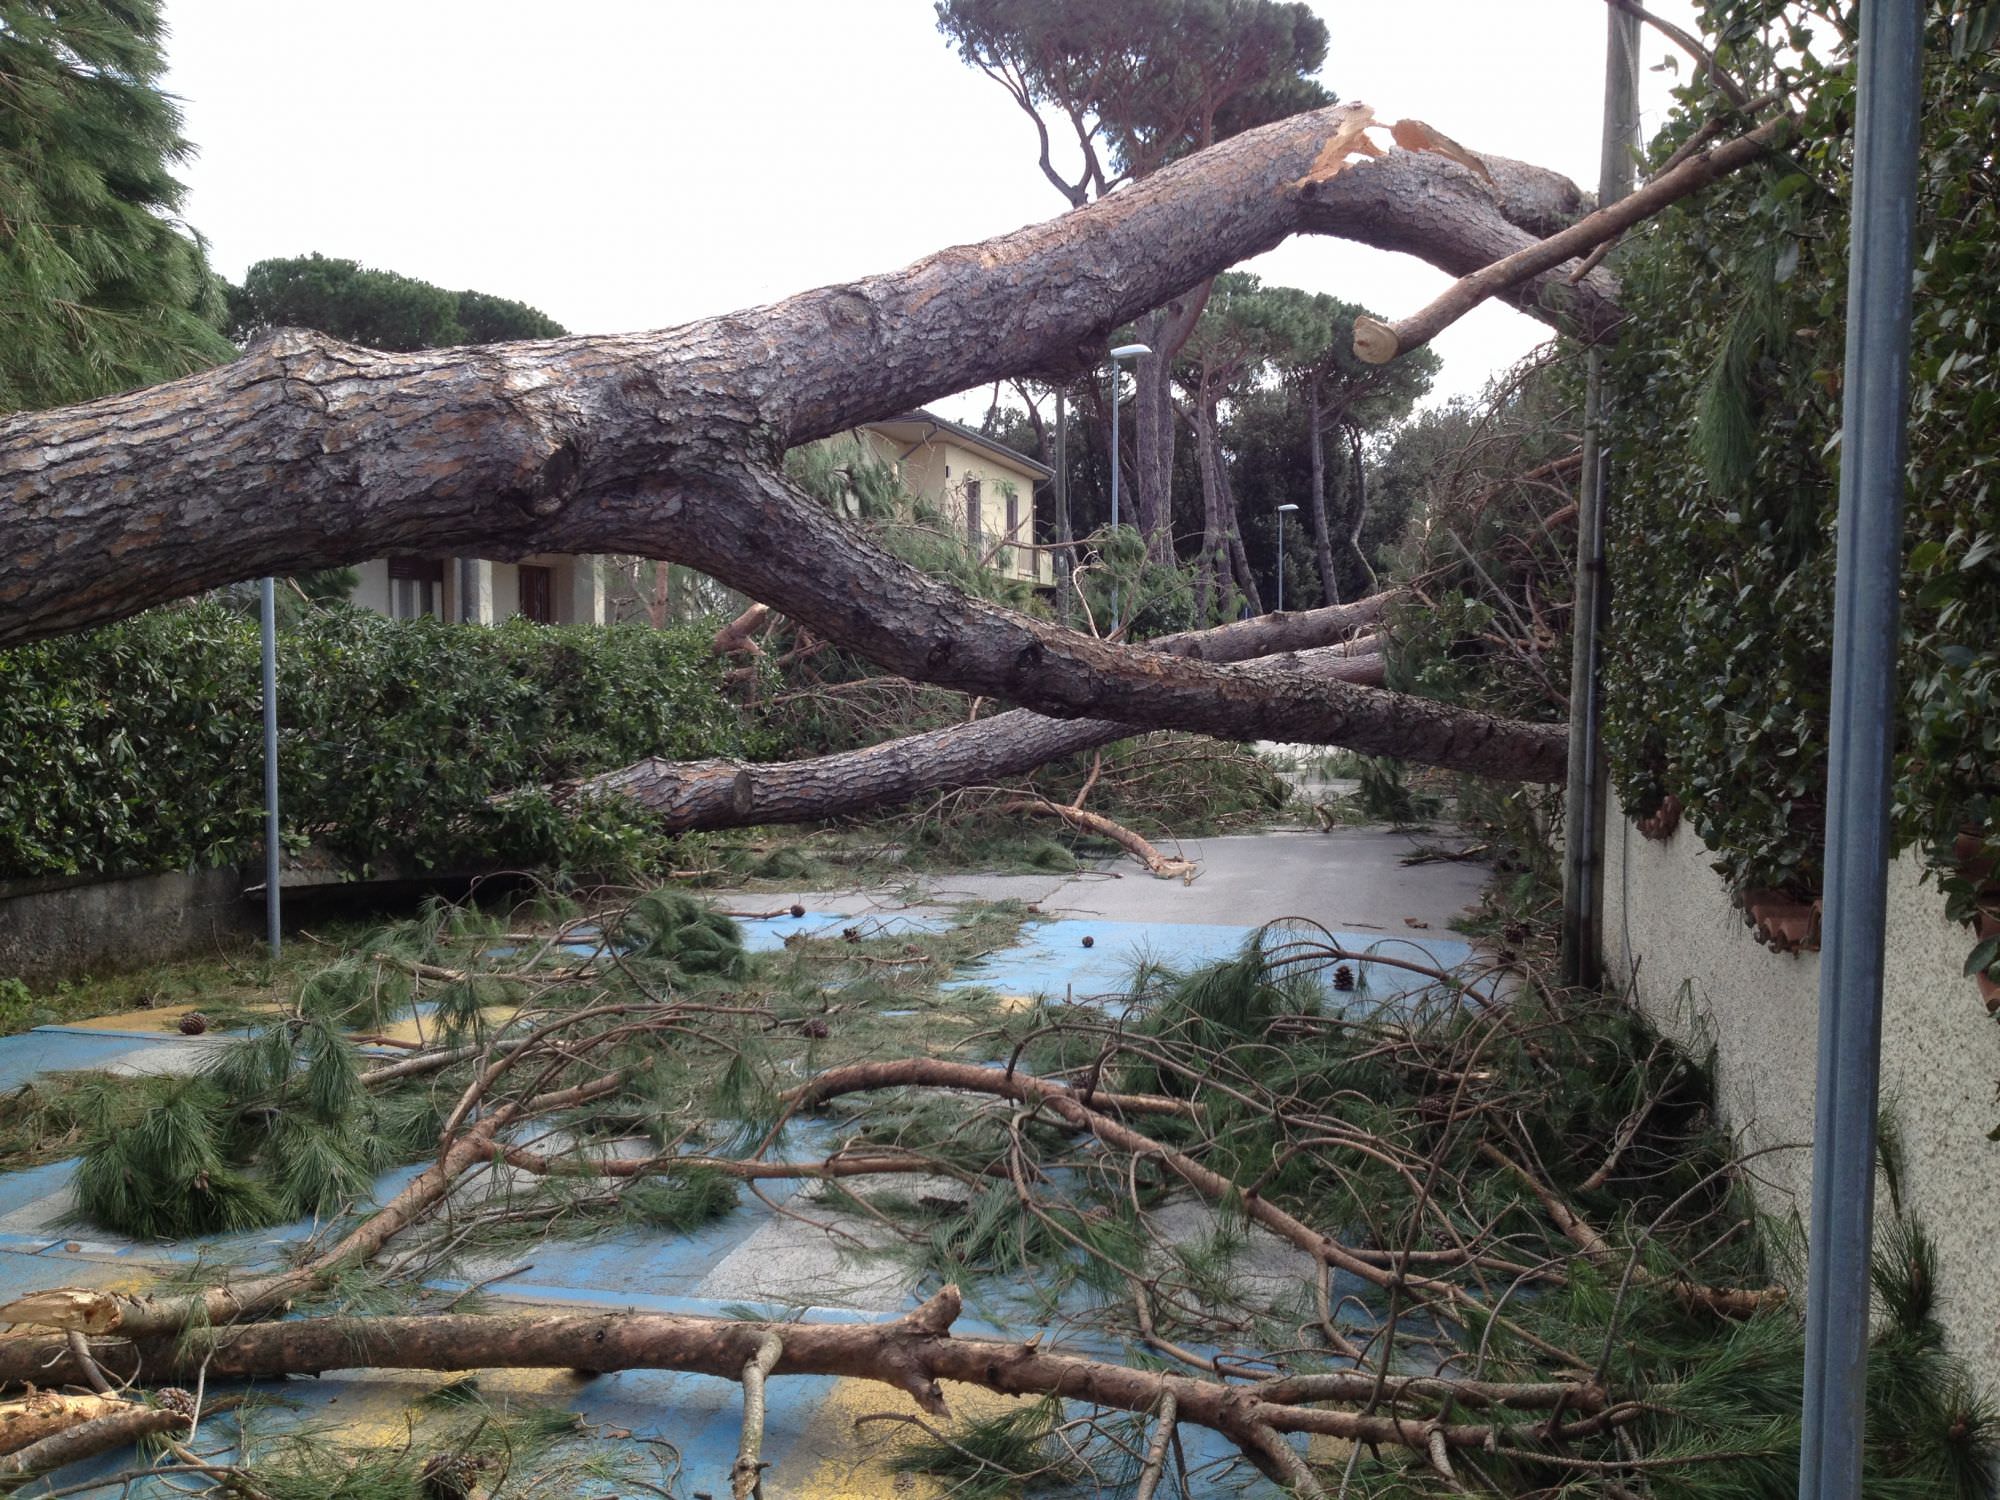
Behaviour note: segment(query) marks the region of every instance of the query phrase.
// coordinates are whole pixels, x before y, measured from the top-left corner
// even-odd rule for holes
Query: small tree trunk
[[[1226,610],[1230,591],[1230,572],[1226,546],[1221,489],[1216,472],[1215,412],[1205,382],[1187,416],[1195,435],[1196,462],[1203,501],[1203,534],[1197,561],[1197,618],[1204,624],[1213,623],[1216,613]]]
[[[1307,381],[1308,409],[1308,445],[1310,465],[1310,514],[1315,545],[1315,555],[1322,586],[1324,604],[1337,604],[1340,600],[1340,590],[1333,555],[1331,530],[1326,506],[1326,476],[1324,446],[1324,417],[1320,379],[1316,374]]]
[[[1256,578],[1251,568],[1240,534],[1240,519],[1226,460],[1218,451],[1215,463],[1216,473],[1222,500],[1230,560],[1236,573],[1238,582],[1253,615],[1261,615],[1264,611]]]
[[[1361,537],[1367,520],[1368,494],[1361,433],[1357,427],[1347,428],[1350,451],[1353,499],[1350,511],[1350,525],[1348,543],[1361,567],[1371,589],[1377,584],[1375,572],[1361,544]]]

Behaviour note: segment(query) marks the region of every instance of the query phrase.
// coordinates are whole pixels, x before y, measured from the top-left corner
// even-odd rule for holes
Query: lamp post
[[[1284,597],[1285,577],[1284,558],[1285,518],[1288,513],[1296,513],[1300,507],[1293,502],[1277,506],[1278,524],[1277,572],[1277,612],[1284,613]]]
[[[1110,351],[1111,369],[1111,525],[1114,529],[1120,524],[1120,461],[1119,428],[1120,388],[1122,372],[1120,361],[1130,358],[1134,359],[1151,354],[1151,347],[1138,343],[1113,347]],[[1114,582],[1111,627],[1115,631],[1118,624],[1118,591]]]

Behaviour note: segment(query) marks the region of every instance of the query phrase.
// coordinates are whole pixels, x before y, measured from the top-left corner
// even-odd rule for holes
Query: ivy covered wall
[[[1671,792],[1731,883],[1816,893],[1821,877],[1839,419],[1852,128],[1852,3],[1821,11],[1764,0],[1717,0],[1706,19],[1718,61],[1757,94],[1775,90],[1791,101],[1800,122],[1787,148],[1674,210],[1639,235],[1621,259],[1629,321],[1611,367],[1615,430],[1610,542],[1614,592],[1607,674],[1607,732],[1620,799],[1642,815]],[[1974,892],[1952,847],[1962,829],[1978,830],[1992,853],[2000,801],[2000,348],[2000,55],[2000,8],[1932,0],[1921,166],[1909,501],[1896,774],[1898,847],[1920,849],[1943,880],[1957,917],[1971,916]],[[1705,80],[1693,82],[1652,149],[1655,163],[1728,107]]]

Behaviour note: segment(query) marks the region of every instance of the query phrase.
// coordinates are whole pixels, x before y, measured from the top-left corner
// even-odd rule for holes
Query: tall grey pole
[[[1601,443],[1603,356],[1595,347],[1589,352],[1579,487],[1578,554],[1574,603],[1565,817],[1561,969],[1565,983],[1594,986],[1601,981],[1603,824],[1604,788],[1601,721],[1601,636],[1608,617],[1605,558],[1606,471]],[[1599,193],[1600,206],[1617,202],[1632,191],[1640,142],[1638,110],[1639,18],[1618,6],[1607,6],[1607,51]]]
[[[1120,518],[1120,471],[1119,420],[1121,373],[1119,362],[1115,356],[1111,360],[1111,507],[1110,522],[1114,530],[1118,527]],[[1112,613],[1111,628],[1115,631],[1118,625],[1119,595],[1118,587],[1114,581],[1112,596]]]
[[[275,580],[267,576],[260,581],[260,622],[264,743],[267,941],[273,959],[281,952],[280,901],[280,847],[278,791],[275,596]]]
[[[1800,1500],[1854,1500],[1861,1492],[1887,869],[1890,852],[1890,780],[1906,459],[1915,195],[1921,92],[1922,6],[1877,2],[1861,7],[1838,512],[1825,880],[1800,1482]]]
[[[1278,514],[1278,524],[1276,612],[1284,613],[1284,586],[1285,578],[1284,561],[1285,539],[1285,514],[1281,510]]]
[[[1065,624],[1070,623],[1075,559],[1071,517],[1069,505],[1065,391],[1059,386],[1055,392],[1055,426],[1053,450],[1054,464],[1054,496],[1059,523],[1062,548],[1058,555],[1064,576],[1059,585],[1059,614]]]

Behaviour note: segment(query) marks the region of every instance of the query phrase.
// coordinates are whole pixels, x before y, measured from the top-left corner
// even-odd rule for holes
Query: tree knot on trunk
[[[943,635],[934,641],[927,652],[925,659],[927,667],[934,671],[941,670],[951,658],[956,646],[956,639],[950,635]]]
[[[519,505],[528,515],[538,518],[548,518],[560,512],[579,490],[582,468],[580,449],[574,438],[563,438],[540,464],[533,474],[500,490],[499,498]]]

